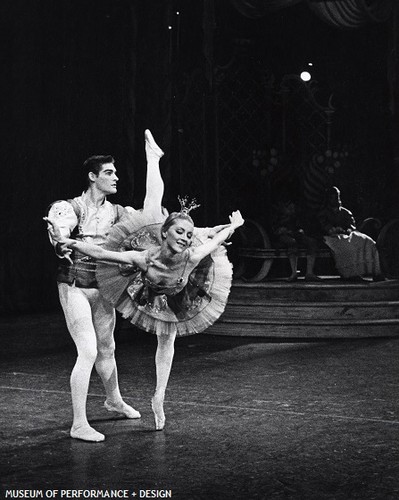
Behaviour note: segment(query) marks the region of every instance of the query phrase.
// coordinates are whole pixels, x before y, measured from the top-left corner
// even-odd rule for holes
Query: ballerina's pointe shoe
[[[145,130],[145,144],[146,154],[149,155],[154,155],[159,158],[161,158],[164,154],[163,150],[157,145],[149,129]]]
[[[119,403],[111,403],[106,400],[104,403],[104,406],[107,411],[112,412],[123,414],[126,418],[133,419],[137,419],[141,418],[141,414],[136,410],[132,407],[127,404],[123,401]]]
[[[154,398],[156,397],[152,398],[152,409],[154,414],[155,424],[156,430],[163,430],[166,420],[165,415],[163,409],[163,398]]]
[[[105,440],[105,436],[94,429],[88,425],[87,426],[77,427],[71,427],[70,434],[71,438],[77,439],[90,442],[101,442]]]

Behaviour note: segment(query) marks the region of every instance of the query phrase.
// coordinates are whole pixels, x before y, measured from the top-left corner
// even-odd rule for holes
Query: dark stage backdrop
[[[229,124],[219,122],[220,134],[215,123],[215,103],[227,96],[217,96],[217,80],[212,81],[213,70],[227,65],[234,49],[252,39],[255,44],[251,59],[268,62],[266,68],[277,80],[292,69],[292,57],[318,55],[321,81],[329,79],[337,106],[337,121],[344,136],[346,129],[353,136],[357,155],[348,179],[352,182],[358,172],[370,172],[361,179],[367,193],[375,193],[358,207],[384,198],[387,185],[391,188],[387,196],[392,196],[397,181],[391,183],[377,172],[381,164],[392,179],[391,122],[386,74],[391,34],[387,32],[391,25],[360,28],[357,32],[331,28],[312,13],[304,2],[257,19],[248,19],[233,6],[252,2],[233,0],[0,0],[2,77],[0,81],[2,130],[2,189],[0,263],[0,314],[58,309],[58,297],[54,278],[57,261],[49,244],[42,218],[51,201],[80,195],[85,185],[79,171],[83,162],[91,154],[113,154],[121,182],[114,202],[141,207],[144,195],[145,165],[143,131],[149,127],[166,154],[162,162],[162,172],[166,182],[165,206],[174,210],[176,197],[181,188],[192,187],[188,194],[200,194],[205,202],[198,212],[197,220],[202,224],[218,222],[211,219],[215,194],[234,203],[240,201],[225,189],[217,189],[216,164],[222,170],[227,164],[220,152],[226,140],[222,132]],[[184,103],[194,85],[199,92],[192,95],[184,115]],[[344,195],[355,192],[349,184]],[[394,67],[391,80],[397,86]],[[252,202],[254,193],[244,195]],[[339,71],[347,71],[344,80]],[[243,143],[243,137],[238,137],[236,143]],[[397,50],[392,61],[397,62]],[[274,146],[267,143],[262,148]]]
[[[81,174],[81,164],[91,154],[113,154],[120,180],[118,194],[113,197],[113,201],[140,207],[143,201],[145,172],[143,130],[148,127],[166,150],[170,137],[170,32],[168,25],[170,1],[96,0],[1,0],[0,15],[2,22],[2,71],[1,90],[3,131],[2,164],[3,180],[1,220],[0,271],[0,313],[42,311],[57,307],[58,301],[54,278],[56,259],[49,244],[42,218],[51,201],[80,195],[85,184]],[[168,178],[168,160],[164,159],[164,175]]]
[[[319,17],[309,7],[323,4],[323,0],[316,2],[299,2],[295,0],[220,0],[215,2],[217,27],[214,58],[223,90],[218,97],[222,108],[234,107],[230,114],[225,112],[223,117],[231,115],[234,126],[241,134],[230,133],[240,148],[235,157],[224,154],[231,164],[230,175],[243,178],[245,167],[248,177],[254,174],[250,146],[246,157],[241,152],[246,141],[256,150],[282,149],[283,135],[287,133],[286,143],[295,142],[295,128],[299,126],[288,116],[303,112],[303,122],[298,135],[303,134],[308,147],[314,141],[318,155],[323,155],[328,148],[336,154],[343,151],[347,155],[341,165],[330,178],[341,188],[343,203],[355,213],[357,221],[372,216],[379,217],[385,222],[395,215],[394,210],[398,208],[397,195],[391,188],[398,185],[393,163],[393,147],[395,140],[392,131],[394,113],[393,106],[392,84],[395,79],[393,69],[397,64],[394,39],[397,30],[391,18],[385,22],[368,22],[350,25],[332,25]],[[318,139],[305,131],[310,127],[318,110],[305,111],[304,101],[294,100],[286,115],[288,132],[282,126],[282,112],[278,110],[279,96],[284,92],[282,83],[288,76],[297,75],[305,69],[312,73],[312,81],[302,86],[313,90],[313,95],[319,106],[327,107],[330,101],[332,108],[329,147],[321,137],[328,134],[320,127]],[[269,120],[264,126],[263,138],[255,137],[261,127],[253,127],[248,116],[257,111],[255,106],[251,107],[251,93],[244,90],[253,84],[263,83],[267,101],[264,105],[260,98],[253,99]],[[288,155],[275,170],[275,178],[284,163],[300,172],[301,155],[297,146],[292,156]],[[251,217],[256,218],[260,207],[246,196],[246,203],[240,200],[240,207],[247,206],[247,213],[252,209]],[[241,112],[249,123],[246,131],[243,125],[244,119],[237,125],[234,121]],[[238,94],[231,107],[226,96],[226,90]],[[227,128],[220,118],[219,131],[219,144],[223,145],[223,128]],[[301,167],[305,172],[308,167],[307,155],[303,154]],[[270,11],[270,7],[286,3],[291,7]],[[253,71],[247,61],[252,61],[252,67],[261,66],[264,74]],[[266,174],[273,187],[273,174]],[[263,180],[257,173],[259,186]],[[230,172],[223,164],[219,168]],[[250,111],[245,115],[242,109]],[[221,185],[227,184],[222,178]]]
[[[319,15],[311,7],[323,6],[326,1],[270,0],[181,0],[181,18],[179,42],[175,56],[179,69],[176,73],[186,76],[176,80],[181,184],[192,196],[195,192],[205,207],[207,223],[221,221],[238,206],[246,216],[268,226],[272,197],[291,175],[293,182],[306,177],[303,189],[322,199],[326,184],[331,182],[340,186],[344,204],[353,211],[358,221],[371,216],[378,217],[385,223],[398,213],[397,189],[398,185],[397,162],[393,125],[398,115],[396,107],[398,55],[397,29],[394,15],[383,19],[366,15],[364,8],[352,25],[332,23],[329,16]],[[201,69],[193,41],[194,23],[188,24],[186,10],[197,11],[197,19],[201,18],[201,4],[205,13],[202,56],[206,62]],[[299,85],[288,87],[303,69],[310,69],[314,79],[307,83],[301,83],[301,100]],[[347,5],[346,13],[353,13],[354,2],[361,11],[362,0],[343,0]],[[329,2],[328,12],[334,17],[341,9],[342,3]],[[326,116],[329,110],[330,129],[320,125],[321,115]],[[376,0],[373,5],[383,7],[390,4],[390,0]],[[322,167],[313,164],[321,158]],[[337,155],[342,161],[335,165]]]

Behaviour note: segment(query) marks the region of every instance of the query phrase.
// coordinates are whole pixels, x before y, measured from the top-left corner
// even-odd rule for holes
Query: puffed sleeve
[[[78,219],[76,214],[72,206],[68,201],[64,200],[60,200],[53,203],[50,207],[48,213],[48,217],[56,222],[63,236],[69,237],[72,231],[78,224]],[[56,251],[56,248],[57,242],[54,241],[49,232],[49,238]],[[63,257],[61,255],[56,252],[59,257]]]

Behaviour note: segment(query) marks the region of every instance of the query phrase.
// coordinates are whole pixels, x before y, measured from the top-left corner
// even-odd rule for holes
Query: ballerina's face
[[[164,241],[168,246],[174,253],[180,253],[184,251],[191,243],[193,235],[194,226],[190,221],[183,219],[178,218],[173,225],[169,227],[165,233],[164,232],[165,237]]]

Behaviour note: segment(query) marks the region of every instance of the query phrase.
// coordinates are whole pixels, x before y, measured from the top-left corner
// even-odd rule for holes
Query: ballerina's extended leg
[[[159,166],[159,162],[164,154],[162,150],[156,143],[150,131],[146,129],[145,134],[145,147],[147,163],[146,194],[143,207],[144,207],[144,211],[158,218],[162,218],[162,200],[164,192],[164,183],[161,176]]]

